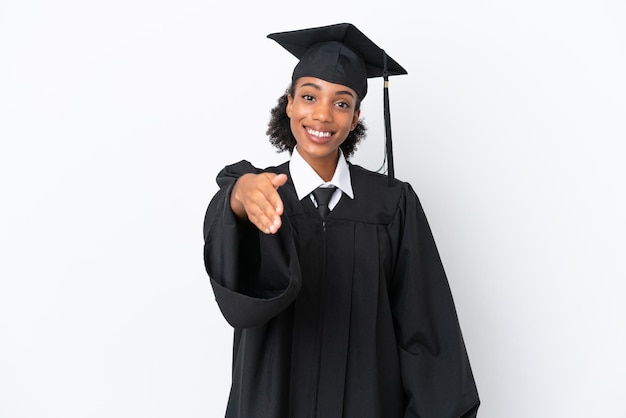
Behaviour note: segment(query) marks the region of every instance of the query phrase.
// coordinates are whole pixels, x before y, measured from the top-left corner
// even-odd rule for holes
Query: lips
[[[306,129],[309,134],[315,136],[319,138],[324,138],[329,137],[331,136],[331,132],[319,131],[308,128]]]
[[[328,131],[320,131],[310,128],[306,128],[306,131],[309,136],[313,142],[319,143],[323,143],[327,142],[332,135],[332,132]]]

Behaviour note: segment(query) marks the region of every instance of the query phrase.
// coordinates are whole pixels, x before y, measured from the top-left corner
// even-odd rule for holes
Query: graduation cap
[[[293,71],[292,80],[306,76],[315,77],[329,82],[347,86],[356,91],[362,101],[367,93],[367,78],[383,77],[384,81],[383,93],[386,142],[387,173],[391,184],[394,179],[394,173],[389,105],[388,84],[388,76],[407,74],[407,71],[353,25],[349,23],[342,23],[332,25],[270,34],[266,37],[274,40],[300,60]]]

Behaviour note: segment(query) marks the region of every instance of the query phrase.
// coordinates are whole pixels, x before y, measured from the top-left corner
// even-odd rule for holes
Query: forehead
[[[319,78],[306,76],[308,77],[301,77],[296,81],[295,88],[297,90],[301,88],[312,88],[316,90],[333,94],[347,94],[353,96],[354,98],[358,97],[356,91],[349,87],[341,84],[333,83],[324,80]]]

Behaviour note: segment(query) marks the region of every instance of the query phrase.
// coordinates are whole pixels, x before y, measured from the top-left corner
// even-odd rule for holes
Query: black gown
[[[390,187],[386,176],[349,164],[355,200],[343,196],[330,214],[324,226],[316,209],[308,197],[300,201],[290,180],[278,190],[284,205],[283,225],[275,235],[262,234],[252,223],[240,221],[229,208],[230,192],[235,181],[244,173],[261,172],[245,160],[224,168],[216,178],[220,188],[209,204],[204,223],[204,250],[205,264],[217,302],[225,318],[234,328],[232,384],[225,417],[248,418],[414,418],[467,418],[477,416],[479,398],[464,344],[448,282],[428,224],[416,194],[408,183],[397,181]],[[263,171],[289,174],[287,163]]]

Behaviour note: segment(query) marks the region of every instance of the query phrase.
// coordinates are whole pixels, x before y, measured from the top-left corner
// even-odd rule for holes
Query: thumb
[[[276,188],[277,188],[285,184],[288,178],[286,174],[279,174],[275,176],[271,179],[271,181],[272,185]]]

